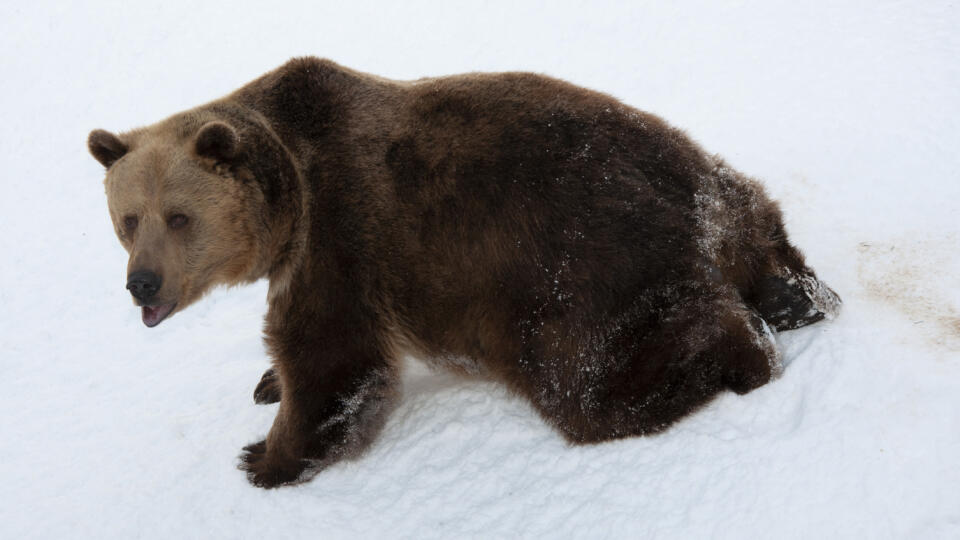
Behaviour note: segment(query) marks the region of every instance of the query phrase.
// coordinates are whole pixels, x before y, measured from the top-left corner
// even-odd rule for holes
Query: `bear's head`
[[[156,125],[118,135],[102,130],[92,130],[87,141],[90,152],[107,170],[105,185],[110,215],[119,240],[129,254],[126,285],[136,305],[141,306],[143,323],[150,328],[195,301],[216,285],[231,285],[255,280],[265,275],[271,266],[271,243],[276,244],[274,230],[277,225],[264,205],[263,183],[254,177],[260,168],[249,161],[255,154],[247,148],[257,140],[247,141],[230,123],[195,116],[175,117]],[[267,169],[277,170],[276,163]]]

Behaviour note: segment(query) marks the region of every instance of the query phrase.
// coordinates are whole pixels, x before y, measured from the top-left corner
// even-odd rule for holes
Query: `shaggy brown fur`
[[[728,387],[742,394],[765,383],[781,369],[772,331],[804,325],[837,311],[838,297],[819,282],[787,239],[779,210],[755,181],[740,175],[655,116],[630,108],[606,95],[529,73],[473,74],[400,83],[351,71],[324,59],[294,59],[222,99],[118,137],[97,129],[89,138],[90,152],[108,168],[106,183],[110,212],[122,244],[131,252],[128,285],[150,326],[194,301],[212,286],[270,278],[265,334],[274,363],[255,390],[256,402],[281,402],[268,438],[245,449],[242,466],[254,484],[267,487],[302,481],[334,461],[358,454],[373,440],[397,398],[398,360],[407,352],[457,370],[498,379],[525,398],[572,443],[587,443],[659,431]]]

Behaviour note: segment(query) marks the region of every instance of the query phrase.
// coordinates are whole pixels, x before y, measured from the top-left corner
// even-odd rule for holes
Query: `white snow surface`
[[[0,5],[0,179],[0,365],[5,386],[0,394],[0,538],[604,538],[960,538],[960,134],[960,17],[956,1],[841,2],[539,2],[279,4],[257,10],[243,2],[5,2]],[[784,208],[789,232],[812,266],[846,301],[838,319],[779,335],[786,366],[783,377],[743,397],[727,393],[661,435],[571,448],[523,402],[495,384],[464,381],[409,362],[401,404],[372,448],[361,459],[333,466],[302,486],[267,491],[251,487],[236,465],[240,448],[266,434],[277,406],[254,406],[251,392],[268,363],[261,336],[267,284],[218,291],[152,330],[144,327],[124,288],[126,257],[109,224],[100,166],[86,153],[85,136],[94,127],[123,131],[211,100],[298,55],[321,55],[353,68],[400,80],[470,71],[535,70],[603,91],[666,118],[740,170],[760,178]]]

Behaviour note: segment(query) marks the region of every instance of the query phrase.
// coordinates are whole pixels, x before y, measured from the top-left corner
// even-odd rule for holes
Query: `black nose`
[[[126,287],[134,297],[142,301],[148,301],[155,295],[160,288],[162,281],[160,277],[151,271],[139,271],[131,273],[128,277],[128,282]]]

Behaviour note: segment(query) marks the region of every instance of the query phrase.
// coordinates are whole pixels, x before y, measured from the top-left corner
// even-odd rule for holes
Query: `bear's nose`
[[[149,301],[157,292],[161,286],[161,278],[152,271],[145,270],[131,273],[128,277],[128,282],[126,287],[134,297],[142,301]]]

